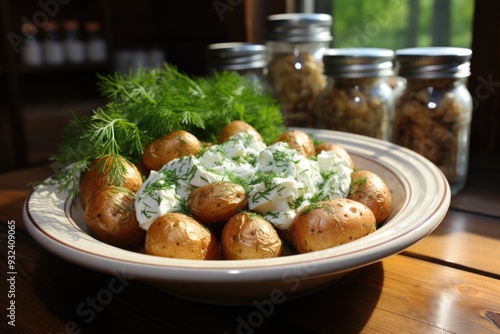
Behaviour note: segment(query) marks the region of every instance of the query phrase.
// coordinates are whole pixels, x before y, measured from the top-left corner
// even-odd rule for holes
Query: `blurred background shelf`
[[[49,102],[30,105],[26,106],[23,112],[24,117],[23,122],[27,139],[26,144],[26,161],[28,165],[40,164],[46,162],[48,157],[57,152],[58,143],[60,142],[61,130],[65,128],[70,121],[75,116],[90,115],[93,110],[104,104],[104,100],[100,99],[84,99],[79,101],[78,100]]]
[[[156,50],[163,51],[166,61],[176,66],[183,72],[194,75],[206,74],[205,51],[208,44],[226,42],[265,43],[265,21],[268,15],[290,11],[302,11],[311,10],[332,13],[334,18],[333,47],[341,47],[348,42],[359,41],[359,32],[377,22],[377,13],[387,13],[387,6],[397,4],[405,14],[411,14],[412,8],[419,8],[417,42],[438,42],[426,35],[426,31],[443,31],[442,27],[430,23],[433,5],[450,10],[449,3],[462,15],[466,12],[458,7],[457,2],[474,9],[467,14],[472,24],[472,72],[468,86],[475,103],[472,125],[471,146],[471,163],[475,163],[475,157],[500,156],[500,66],[500,28],[496,14],[500,9],[500,1],[463,0],[454,2],[450,0],[414,0],[393,2],[362,0],[249,0],[233,1],[225,0],[209,1],[203,0],[181,1],[146,0],[75,0],[69,1],[47,0],[0,0],[0,32],[2,36],[16,35],[22,37],[21,24],[28,21],[41,26],[44,20],[50,19],[61,22],[67,19],[75,19],[82,23],[92,20],[100,22],[107,47],[108,57],[105,62],[73,64],[29,66],[23,64],[19,53],[8,38],[3,38],[0,49],[0,172],[46,162],[50,154],[56,153],[54,143],[69,119],[70,110],[77,112],[89,112],[99,103],[104,103],[96,87],[97,73],[106,74],[118,69],[116,58],[122,53],[134,54]],[[402,31],[407,39],[412,20],[398,20],[387,25],[409,25],[402,30],[381,31],[380,36],[385,41]],[[462,19],[452,17],[450,27],[464,26]],[[379,43],[380,38],[363,39]],[[448,35],[452,36],[455,30],[451,29]],[[350,13],[340,11],[349,9]]]
[[[95,21],[100,23],[107,48],[107,60],[95,64],[87,61],[77,64],[65,62],[59,65],[40,64],[36,66],[24,64],[15,38],[4,38],[0,51],[0,144],[0,172],[46,162],[50,156],[56,153],[60,134],[71,118],[72,112],[76,114],[88,113],[105,102],[101,97],[97,88],[97,73],[106,74],[119,69],[116,59],[119,54],[134,54],[157,50],[182,71],[194,75],[205,74],[204,51],[208,44],[231,41],[245,41],[246,34],[243,2],[236,6],[221,19],[211,1],[171,1],[147,0],[143,1],[123,0],[84,0],[60,1],[0,0],[0,31],[3,36],[25,38],[20,26],[26,22],[31,22],[41,31],[46,20],[62,22],[68,19],[76,19],[82,27],[85,22]],[[282,1],[278,1],[279,5],[275,12],[284,10]],[[201,21],[204,29],[199,29]]]

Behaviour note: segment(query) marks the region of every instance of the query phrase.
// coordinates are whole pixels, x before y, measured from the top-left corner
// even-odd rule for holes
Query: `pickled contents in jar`
[[[335,78],[333,85],[325,90],[318,98],[318,103],[316,108],[318,116],[318,127],[334,130],[349,132],[386,140],[390,139],[389,126],[393,111],[392,92],[390,88],[387,84],[383,83],[377,78]]]
[[[469,125],[471,118],[472,102],[467,90],[464,85],[456,86],[456,79],[416,79],[409,81],[406,90],[398,99],[396,103],[396,113],[394,125],[393,141],[398,144],[407,147],[427,158],[440,168],[451,184],[462,181],[466,174],[466,161],[468,149],[468,143]]]
[[[315,127],[314,104],[318,94],[323,90],[326,85],[326,79],[323,73],[323,64],[319,61],[310,53],[301,53],[297,55],[289,54],[278,54],[273,56],[268,65],[268,80],[273,91],[274,96],[282,106],[286,125],[290,126],[311,127]]]

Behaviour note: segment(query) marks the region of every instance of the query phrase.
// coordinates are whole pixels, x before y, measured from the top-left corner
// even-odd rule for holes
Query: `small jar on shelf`
[[[20,50],[22,62],[26,65],[33,66],[37,66],[43,64],[43,51],[41,42],[38,35],[38,30],[33,23],[24,23],[21,27],[21,31],[25,37],[24,39],[24,43],[21,45]]]
[[[452,195],[457,194],[465,184],[467,176],[470,130],[473,106],[471,95],[466,86],[467,79],[470,75],[470,60],[472,53],[471,49],[444,47],[431,47],[427,48],[413,48],[397,50],[395,58],[399,75],[405,79],[406,83],[396,100],[393,142],[411,149],[422,155],[438,166],[446,177],[450,185]]]
[[[85,62],[85,47],[84,42],[82,38],[80,28],[80,24],[77,20],[70,19],[63,22],[64,36],[64,41],[66,54],[68,62],[77,64]]]
[[[388,78],[393,75],[393,67],[392,63],[394,52],[388,49],[370,48],[349,48],[345,49],[328,49],[323,56],[324,72],[327,77],[327,85],[316,101],[317,127],[359,134],[383,140],[390,140],[392,120],[394,112],[394,101],[393,90],[388,82]]]
[[[267,54],[266,45],[235,42],[233,43],[217,43],[208,45],[206,52],[206,64],[207,70],[211,73],[221,71],[234,71],[239,73],[239,74],[247,76],[255,82],[263,84],[265,80],[265,74],[267,63]]]
[[[58,23],[52,20],[46,22],[43,28],[44,32],[43,46],[45,62],[49,65],[59,65],[64,63],[65,59],[65,52],[64,47],[61,36]]]
[[[105,39],[102,33],[101,24],[96,21],[89,21],[85,23],[84,28],[86,35],[86,49],[87,57],[90,62],[103,62],[107,60],[107,44]]]
[[[287,13],[289,14],[278,14],[269,16],[267,20],[267,34],[266,43],[268,51],[267,80],[272,93],[282,107],[286,126],[314,127],[316,123],[314,109],[314,104],[318,94],[323,90],[326,84],[326,79],[323,73],[323,64],[322,59],[324,51],[329,47],[332,40],[331,30],[332,24],[332,17],[327,14]]]

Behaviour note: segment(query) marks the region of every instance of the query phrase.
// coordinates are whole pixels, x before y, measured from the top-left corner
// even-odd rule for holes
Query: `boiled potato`
[[[219,134],[218,143],[222,143],[226,141],[233,136],[238,133],[245,132],[250,134],[254,137],[259,141],[262,142],[261,136],[259,132],[249,124],[245,122],[240,120],[236,120],[231,122],[224,127]]]
[[[239,213],[231,218],[224,226],[222,232],[221,241],[223,253],[226,260],[233,260],[256,259],[277,257],[281,255],[283,250],[282,242],[272,224],[259,215],[248,211],[244,211]]]
[[[320,153],[322,151],[333,151],[337,157],[338,158],[347,160],[351,169],[355,169],[355,167],[354,163],[352,159],[348,153],[341,145],[331,142],[324,142],[315,146],[316,153]]]
[[[163,137],[153,141],[145,147],[142,159],[143,164],[147,169],[157,171],[164,165],[170,161],[184,156],[193,155],[197,155],[200,151],[202,147],[201,142],[192,134],[183,130],[174,131]]]
[[[292,231],[293,245],[299,253],[306,253],[326,249],[358,239],[371,233],[376,230],[376,223],[375,218],[370,209],[361,203],[349,199],[341,198],[333,199],[309,205],[300,211],[295,218],[292,225]]]
[[[100,189],[109,185],[117,185],[128,189],[135,193],[139,190],[143,182],[141,173],[138,170],[135,165],[131,164],[121,157],[118,157],[125,168],[125,172],[122,179],[115,180],[110,175],[110,166],[114,158],[111,156],[106,156],[97,159],[91,163],[88,170],[83,173],[80,179],[79,188],[80,199],[84,209],[92,196]]]
[[[290,228],[284,229],[276,229],[278,233],[278,234],[283,241],[290,243],[292,243],[292,233],[291,226]]]
[[[314,143],[310,136],[306,133],[300,130],[294,129],[285,132],[279,137],[278,141],[280,141],[288,143],[290,147],[297,150],[301,154],[307,157],[314,157],[316,154]]]
[[[141,228],[137,220],[134,205],[135,194],[126,188],[115,186],[107,186],[97,191],[90,199],[86,208],[84,217],[85,223],[91,234],[101,241],[125,249],[134,249],[143,243],[146,231]]]
[[[348,198],[359,202],[369,207],[375,216],[377,224],[379,224],[385,221],[391,213],[392,203],[392,198],[390,190],[382,178],[373,172],[366,170],[356,170],[351,175],[351,184]]]
[[[224,223],[228,221],[233,216],[239,212],[248,209],[248,198],[243,186],[229,182],[215,182],[200,187],[192,191],[188,197],[187,200],[191,215],[196,219],[205,224]]]
[[[220,246],[214,235],[203,225],[193,218],[185,214],[172,212],[158,217],[150,226],[147,231],[145,239],[145,250],[146,254],[174,258],[204,260],[214,260],[220,258]]]

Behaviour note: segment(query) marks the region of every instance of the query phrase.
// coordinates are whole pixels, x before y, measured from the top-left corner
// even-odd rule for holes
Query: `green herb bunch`
[[[58,154],[52,157],[55,174],[54,179],[59,185],[60,189],[68,191],[74,195],[78,192],[78,177],[95,159],[103,156],[122,157],[133,163],[140,162],[145,146],[153,140],[160,138],[174,130],[186,130],[204,142],[216,142],[219,132],[225,125],[234,120],[243,120],[259,131],[264,141],[268,144],[276,140],[284,130],[284,122],[279,106],[266,90],[249,79],[234,72],[222,72],[209,77],[192,77],[179,71],[172,65],[166,64],[162,69],[141,68],[127,74],[98,75],[98,87],[101,94],[109,103],[93,111],[91,116],[74,117],[66,129],[62,133]],[[114,159],[111,168],[112,177],[118,177],[124,169],[119,159]]]

